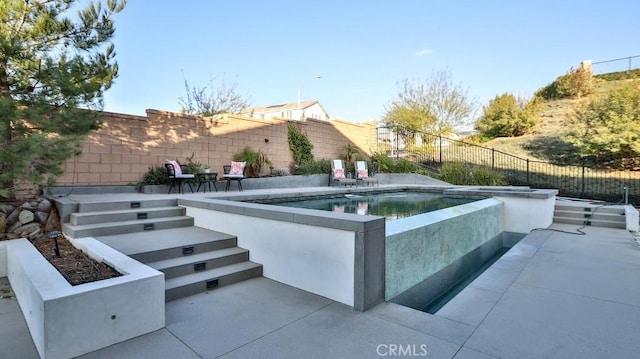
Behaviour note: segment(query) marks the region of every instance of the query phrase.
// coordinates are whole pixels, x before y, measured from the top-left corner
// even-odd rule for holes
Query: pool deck
[[[640,347],[640,248],[631,233],[618,229],[587,227],[583,229],[585,235],[575,235],[576,225],[553,224],[551,229],[531,232],[453,300],[434,315],[389,303],[383,303],[365,312],[359,312],[337,302],[264,278],[258,278],[166,303],[166,328],[85,355],[80,358],[365,358],[388,357],[469,358],[636,358]],[[15,298],[0,299],[0,358],[39,358]],[[7,281],[0,277],[0,296]],[[88,196],[75,196],[77,200],[85,200]]]

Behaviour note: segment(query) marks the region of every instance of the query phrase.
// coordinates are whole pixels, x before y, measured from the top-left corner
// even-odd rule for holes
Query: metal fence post
[[[579,198],[584,198],[585,190],[585,159],[583,156],[581,159],[582,174],[581,177],[581,190]]]
[[[399,140],[398,127],[396,127],[395,132],[396,138],[395,145],[396,159],[400,158],[399,157]]]
[[[495,149],[493,148],[491,148],[492,154],[491,169],[494,170],[495,168]]]
[[[439,143],[439,160],[441,166],[442,164],[442,136],[440,135],[438,135]]]
[[[529,173],[530,162],[528,158],[526,160],[526,181],[528,186],[530,186],[530,171]]]

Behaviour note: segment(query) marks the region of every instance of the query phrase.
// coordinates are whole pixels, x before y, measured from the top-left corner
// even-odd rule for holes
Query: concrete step
[[[168,207],[151,207],[131,209],[121,210],[71,213],[70,218],[70,225],[80,225],[127,221],[131,221],[141,219],[146,219],[184,216],[186,213],[186,209],[178,206],[172,206]]]
[[[143,263],[150,263],[173,258],[182,257],[184,248],[193,255],[237,246],[237,238],[232,235],[193,226],[187,227],[170,229],[159,231],[152,231],[133,233],[126,235],[118,235],[99,237],[95,237],[100,241],[117,250]]]
[[[148,199],[142,200],[120,201],[107,201],[85,202],[79,203],[78,208],[78,212],[89,212],[110,211],[125,210],[141,208],[168,207],[177,206],[177,198],[167,198],[165,199]]]
[[[80,225],[73,226],[67,223],[63,224],[63,233],[73,238],[107,236],[111,235],[124,234],[147,231],[152,231],[182,227],[194,226],[194,220],[192,217],[180,216],[175,217],[155,218],[150,219],[127,221]]]
[[[625,222],[626,219],[624,215],[624,212],[620,213],[602,213],[598,211],[594,212],[581,212],[561,210],[556,209],[554,212],[554,217],[560,217],[582,219],[600,220],[609,221],[616,221]]]
[[[249,252],[245,249],[237,247],[232,247],[218,250],[172,258],[145,264],[164,273],[167,280],[173,278],[228,265],[248,261],[249,259]]]
[[[559,223],[580,225],[580,226],[584,225],[598,227],[616,228],[621,229],[626,229],[626,222],[617,221],[597,220],[585,219],[566,217],[558,217],[554,216],[553,223]]]
[[[262,265],[248,261],[238,263],[199,272],[166,280],[165,283],[165,300],[169,301],[203,292],[245,280],[261,276],[262,274]]]
[[[591,212],[602,213],[617,214],[624,213],[624,207],[620,205],[603,205],[581,204],[572,204],[561,202],[557,202],[555,206],[555,210],[573,212]]]

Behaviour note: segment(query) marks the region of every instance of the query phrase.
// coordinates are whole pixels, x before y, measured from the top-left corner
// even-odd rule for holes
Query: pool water
[[[474,199],[454,198],[447,198],[439,194],[419,192],[396,192],[392,193],[384,193],[361,195],[345,195],[340,197],[306,200],[268,203],[274,205],[301,208],[365,215],[383,216],[388,221],[413,216],[419,214],[438,210],[463,204],[475,201]]]

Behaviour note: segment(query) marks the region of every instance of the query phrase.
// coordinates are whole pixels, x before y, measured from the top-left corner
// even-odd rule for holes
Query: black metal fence
[[[379,127],[377,138],[378,152],[384,153],[391,157],[408,159],[422,166],[436,170],[443,164],[456,162],[461,163],[485,166],[503,174],[510,185],[529,186],[533,188],[549,188],[558,189],[561,196],[599,200],[614,203],[629,203],[640,206],[640,168],[631,165],[640,163],[640,158],[611,159],[603,160],[592,157],[576,158],[575,163],[563,164],[526,159],[497,150],[441,136],[396,128]],[[619,171],[621,165],[631,169]]]

